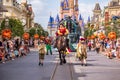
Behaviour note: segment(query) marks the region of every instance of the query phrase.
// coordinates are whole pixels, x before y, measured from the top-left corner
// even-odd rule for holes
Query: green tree
[[[86,30],[85,29],[84,37],[88,38],[86,37],[93,35],[93,33],[97,30],[89,28]]]
[[[36,32],[36,29],[35,28],[31,28],[29,31],[30,36],[33,37]]]
[[[37,33],[39,36],[43,35],[44,36],[48,36],[48,32],[44,30],[42,26],[40,24],[36,23],[35,24],[34,28],[31,28],[29,31],[30,36],[34,37],[32,36],[35,36],[33,35]]]
[[[112,31],[114,31],[116,34],[118,38],[120,34],[120,32],[119,30],[115,25],[113,29],[111,26],[109,26],[105,28],[105,33],[107,36],[109,32],[110,33]]]
[[[11,18],[8,20],[8,26],[5,25],[5,19],[3,20],[0,27],[0,31],[6,28],[6,27],[10,29],[11,29],[12,33],[12,37],[18,36],[22,37],[23,33],[24,33],[24,29],[22,23],[19,19],[15,19]]]

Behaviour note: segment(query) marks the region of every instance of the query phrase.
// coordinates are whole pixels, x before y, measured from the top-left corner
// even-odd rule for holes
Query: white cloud
[[[79,6],[79,12],[83,17],[84,19],[85,17],[85,21],[88,16],[92,16],[92,11],[94,7],[93,4],[87,4],[86,6],[86,3],[80,3]]]
[[[51,11],[53,17],[55,18],[57,14],[58,12],[59,14],[59,9],[60,1],[56,0],[28,0],[28,3],[32,4],[33,9],[35,16],[35,22],[37,22],[41,24],[42,26],[46,27],[47,26],[50,14]],[[82,1],[84,2],[79,1],[79,14],[80,12],[86,22],[88,18],[88,16],[92,16],[93,14],[92,10],[94,9],[95,5],[96,4],[89,1]],[[108,0],[100,0],[99,3],[100,1],[100,5],[102,9],[103,9],[103,8],[106,4],[107,6]],[[22,0],[18,0],[20,1]]]
[[[85,21],[86,22],[88,18],[88,16],[92,17],[93,15],[93,10],[95,6],[95,3],[79,3],[79,13],[81,14]],[[108,3],[108,1],[103,1],[105,2],[102,1],[99,3],[102,10],[104,9],[104,5],[105,7]]]
[[[44,3],[40,0],[33,0],[29,2],[32,3],[33,10],[36,16],[40,15],[40,14],[44,8]]]

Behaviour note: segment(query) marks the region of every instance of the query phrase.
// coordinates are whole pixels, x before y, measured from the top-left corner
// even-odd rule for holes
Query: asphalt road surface
[[[0,66],[0,80],[51,80],[49,79],[54,80],[120,80],[120,61],[116,59],[111,59],[105,58],[107,57],[102,54],[96,54],[94,51],[88,52],[87,64],[89,65],[85,66],[81,66],[80,63],[80,61],[76,60],[74,56],[75,53],[71,53],[71,54],[67,56],[67,64],[61,65],[59,65],[58,56],[58,52],[53,51],[53,55],[46,55],[45,58],[44,65],[42,66],[38,66],[38,51],[37,53],[36,49],[31,49],[31,53],[30,53],[26,56],[24,56],[20,58],[18,58],[13,61],[8,61],[4,64],[1,63]],[[55,71],[54,77],[55,78],[51,79],[51,76],[53,76],[53,74]],[[57,69],[56,67],[57,63],[58,63]],[[55,69],[55,67],[56,68],[56,72]]]

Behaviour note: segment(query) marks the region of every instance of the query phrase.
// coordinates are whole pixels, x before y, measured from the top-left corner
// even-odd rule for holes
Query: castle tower
[[[95,7],[93,11],[93,21],[91,22],[96,23],[96,27],[99,28],[101,15],[102,10],[101,9],[99,3],[97,3],[96,2]]]
[[[95,7],[93,11],[93,13],[96,17],[97,16],[101,15],[101,11],[102,11],[100,7],[99,3],[96,3]]]
[[[75,13],[75,17],[78,18],[79,12],[78,0],[75,0],[75,8],[74,6]]]
[[[70,12],[70,16],[73,16],[74,14],[74,0],[69,0],[69,4]]]
[[[74,17],[78,22],[79,9],[78,6],[78,0],[61,0],[60,5],[60,18],[62,19],[68,16]]]

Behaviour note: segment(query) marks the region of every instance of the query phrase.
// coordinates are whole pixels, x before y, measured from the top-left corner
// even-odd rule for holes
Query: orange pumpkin
[[[12,34],[11,30],[9,29],[5,29],[3,30],[2,31],[2,36],[3,38],[7,38],[10,39]]]
[[[105,35],[101,35],[100,38],[101,40],[105,39]]]
[[[93,35],[92,34],[91,39],[94,39],[96,37]]]
[[[88,36],[87,39],[90,40],[91,38],[92,37]]]
[[[108,34],[108,38],[111,39],[116,39],[116,33],[115,32],[111,32],[109,33]]]
[[[40,36],[40,39],[43,40],[46,38],[44,36]]]
[[[35,39],[38,39],[39,37],[38,33],[37,35],[36,33],[34,36]]]
[[[30,35],[29,37],[29,33],[25,33],[24,32],[23,37],[25,40],[29,39]]]

